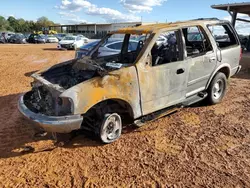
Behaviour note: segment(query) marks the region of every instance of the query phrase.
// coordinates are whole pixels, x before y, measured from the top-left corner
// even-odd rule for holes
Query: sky
[[[217,18],[230,20],[229,14],[225,11],[213,10],[210,5],[217,4],[221,4],[238,2],[242,2],[244,0],[21,0],[11,0],[7,1],[3,0],[0,5],[0,15],[7,17],[11,15],[17,18],[23,18],[26,20],[35,20],[41,16],[45,16],[56,23],[65,24],[75,24],[84,22],[93,23],[122,22],[133,21],[154,22],[173,22],[175,21],[206,17],[217,17]],[[250,34],[250,23],[238,22],[237,27],[239,33]],[[245,15],[239,15],[239,17],[249,19],[249,16]]]

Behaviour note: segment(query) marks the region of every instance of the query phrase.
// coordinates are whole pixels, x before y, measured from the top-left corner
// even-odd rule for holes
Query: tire
[[[214,77],[209,86],[208,91],[207,89],[208,94],[207,99],[208,104],[210,104],[212,105],[220,103],[225,95],[227,87],[227,79],[224,73],[218,72]]]
[[[122,128],[122,124],[121,117],[116,113],[112,113],[114,114],[105,114],[101,125],[99,131],[99,135],[98,135],[101,141],[106,144],[111,143],[117,140],[121,136]]]
[[[107,105],[107,103],[102,103],[104,104],[99,104],[94,107],[91,108],[88,112],[84,114],[84,119],[82,125],[82,129],[89,131],[89,133],[93,133],[95,137],[103,143],[107,144],[115,141],[121,136],[122,128],[122,119],[120,115],[116,112],[117,106],[115,105]]]

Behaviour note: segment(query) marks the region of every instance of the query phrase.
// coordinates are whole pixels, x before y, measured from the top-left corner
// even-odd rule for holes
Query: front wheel
[[[208,91],[208,95],[207,99],[208,103],[214,105],[212,104],[217,104],[221,102],[226,92],[227,84],[227,79],[224,73],[218,72],[213,79],[209,86]]]
[[[102,142],[105,143],[111,143],[115,141],[120,137],[122,130],[122,122],[121,117],[116,113],[112,113],[114,114],[105,114],[104,117],[103,121],[100,127],[99,134],[99,136]]]

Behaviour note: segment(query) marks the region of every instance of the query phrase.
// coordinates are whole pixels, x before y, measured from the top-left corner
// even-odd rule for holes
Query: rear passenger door
[[[237,35],[232,27],[229,23],[221,23],[223,24],[209,25],[208,24],[208,28],[213,36],[216,42],[218,48],[220,49],[222,58],[221,64],[223,63],[230,64],[231,68],[231,74],[234,74],[237,70],[239,64],[240,58],[240,51],[241,49],[239,40],[237,36]]]
[[[200,26],[191,26],[193,27],[188,27],[182,29],[185,41],[185,46],[187,54],[188,68],[188,78],[186,96],[187,97],[191,96],[198,93],[199,92],[205,90],[205,87],[210,77],[211,73],[215,70],[217,62],[216,55],[211,42],[204,29]]]

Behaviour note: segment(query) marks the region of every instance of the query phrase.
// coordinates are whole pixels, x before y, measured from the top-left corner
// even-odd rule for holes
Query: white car
[[[54,36],[52,35],[48,35],[47,38],[46,42],[49,43],[58,43],[59,40]]]
[[[58,49],[73,49],[75,50],[79,48],[89,41],[86,37],[82,36],[65,36],[58,44]]]
[[[158,46],[162,44],[163,43],[167,43],[167,38],[162,35],[160,36],[159,36],[156,42],[156,43]]]

